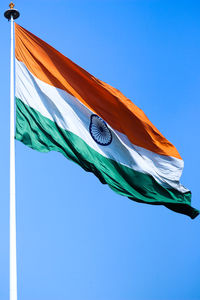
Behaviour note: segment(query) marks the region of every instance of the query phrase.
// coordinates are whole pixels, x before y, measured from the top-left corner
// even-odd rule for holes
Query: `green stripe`
[[[175,211],[188,215],[192,218],[196,217],[199,212],[190,206],[191,200],[191,194],[190,192],[183,194],[174,189],[166,189],[156,182],[154,178],[149,175],[141,173],[118,163],[101,155],[90,147],[80,138],[76,135],[68,131],[61,129],[57,124],[45,117],[37,111],[24,104],[20,99],[16,98],[16,139],[22,142],[26,145],[41,152],[57,151],[61,152],[64,156],[80,165],[85,170],[89,172],[93,172],[103,184],[107,183],[115,192],[138,202],[153,204],[162,204]]]

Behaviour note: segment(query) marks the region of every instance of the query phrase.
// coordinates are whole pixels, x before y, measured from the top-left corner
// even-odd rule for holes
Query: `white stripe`
[[[77,99],[61,89],[52,86],[40,80],[33,75],[28,70],[24,64],[16,59],[16,97],[23,101],[26,104],[39,112],[45,117],[57,123],[61,128],[69,131],[75,134],[85,141],[88,145],[103,156],[114,160],[121,164],[140,172],[152,175],[158,183],[160,183],[162,186],[174,188],[182,192],[188,191],[179,182],[183,167],[183,160],[171,157],[159,155],[140,147],[133,145],[125,135],[109,127],[112,132],[112,143],[108,146],[101,146],[94,141],[89,131],[90,117],[93,113]]]

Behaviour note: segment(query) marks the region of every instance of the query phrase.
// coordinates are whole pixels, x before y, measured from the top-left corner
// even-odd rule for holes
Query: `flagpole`
[[[14,5],[11,1],[10,5],[10,9],[5,12],[4,15],[11,23],[11,42],[10,65],[10,300],[17,300],[17,262],[16,239],[16,203],[15,182],[15,138],[14,140],[15,132],[15,105],[14,82],[14,19],[17,19],[19,16],[19,12],[14,9]]]

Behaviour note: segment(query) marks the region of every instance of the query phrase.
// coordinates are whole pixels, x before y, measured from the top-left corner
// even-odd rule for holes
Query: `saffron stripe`
[[[52,47],[19,25],[15,24],[15,54],[17,59],[25,64],[29,71],[35,76],[42,81],[57,88],[64,90],[72,95],[88,108],[107,122],[114,129],[127,136],[130,141],[135,145],[141,147],[158,154],[162,155],[175,157],[181,159],[180,155],[177,150],[158,130],[150,121],[141,109],[140,109],[127,98],[119,91],[111,86],[96,78],[71,61]]]

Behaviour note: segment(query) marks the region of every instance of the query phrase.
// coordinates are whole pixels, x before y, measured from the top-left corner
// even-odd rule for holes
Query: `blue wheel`
[[[105,146],[109,145],[112,141],[112,135],[110,130],[107,125],[105,121],[98,116],[94,114],[92,114],[90,119],[90,123],[89,130],[92,137],[95,141],[97,143],[103,146]]]

